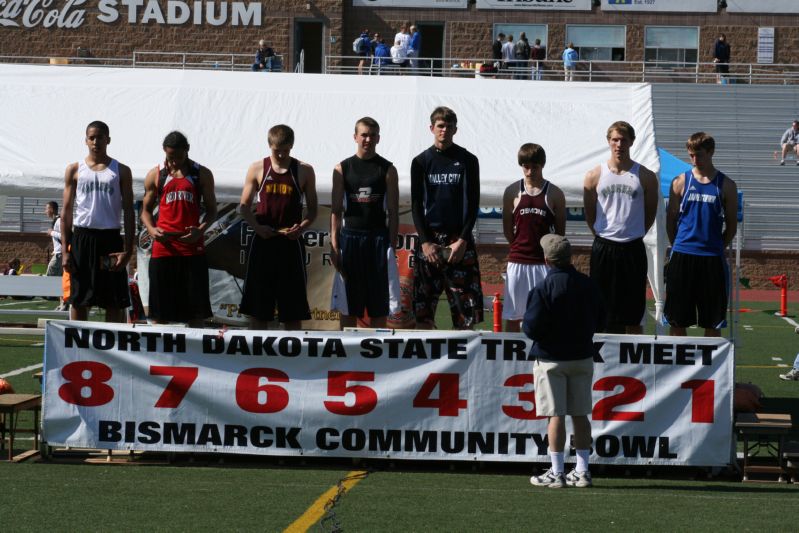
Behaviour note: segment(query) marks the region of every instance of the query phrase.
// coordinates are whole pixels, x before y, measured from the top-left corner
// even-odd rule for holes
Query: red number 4
[[[466,409],[468,400],[459,398],[459,375],[451,373],[432,373],[427,378],[417,394],[413,401],[413,407],[418,407],[437,408],[440,416],[458,416],[460,409]],[[432,397],[433,392],[437,386],[439,390],[437,398]]]

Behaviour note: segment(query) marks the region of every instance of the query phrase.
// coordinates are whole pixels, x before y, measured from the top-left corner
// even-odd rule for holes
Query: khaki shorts
[[[554,362],[546,361],[536,361],[534,367],[536,405],[537,415],[542,416],[588,416],[592,411],[592,398],[593,358],[588,358],[579,360]]]

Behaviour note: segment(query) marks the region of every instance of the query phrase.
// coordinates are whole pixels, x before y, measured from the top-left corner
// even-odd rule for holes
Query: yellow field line
[[[296,520],[285,529],[283,533],[298,533],[307,531],[323,517],[326,511],[326,506],[339,492],[339,486],[337,485],[330,488],[324,493]],[[350,471],[341,482],[341,495],[347,492],[361,480],[365,477],[366,471]]]

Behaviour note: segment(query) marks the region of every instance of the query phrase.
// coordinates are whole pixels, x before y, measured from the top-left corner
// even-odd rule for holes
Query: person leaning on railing
[[[259,40],[259,47],[256,53],[255,61],[252,65],[252,71],[256,72],[263,71],[271,71],[273,59],[275,55],[273,49],[267,45],[265,40]]]

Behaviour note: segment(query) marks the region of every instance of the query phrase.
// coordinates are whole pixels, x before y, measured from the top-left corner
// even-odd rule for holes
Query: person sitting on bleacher
[[[271,71],[272,67],[272,62],[275,55],[273,49],[267,45],[265,40],[259,40],[259,47],[256,53],[255,61],[252,65],[252,71],[256,72],[263,71]]]
[[[785,165],[785,158],[789,152],[793,151],[796,158],[796,163],[799,167],[799,120],[793,120],[792,127],[785,131],[781,139],[781,143],[782,151],[780,165]]]
[[[3,275],[19,275],[20,271],[20,261],[17,257],[8,262],[7,266],[4,270]]]

